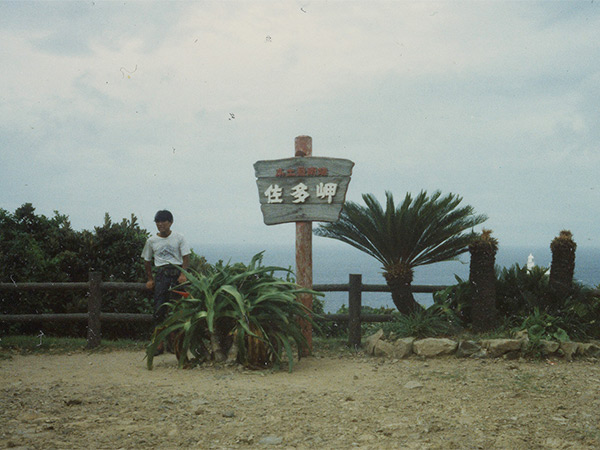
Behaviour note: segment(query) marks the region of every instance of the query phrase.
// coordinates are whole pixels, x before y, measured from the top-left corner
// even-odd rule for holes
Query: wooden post
[[[297,282],[302,288],[312,289],[312,222],[296,222],[296,272]],[[295,138],[295,157],[312,156],[312,138],[309,136],[299,136]],[[302,322],[303,335],[307,340],[310,349],[312,350],[312,326],[308,323]],[[312,311],[312,296],[306,294],[301,296],[300,301],[308,308]]]
[[[362,274],[349,274],[349,306],[348,313],[349,311],[348,330],[348,344],[350,348],[357,349],[361,343],[361,318],[360,320],[362,297]]]
[[[102,298],[101,293],[101,280],[102,276],[101,272],[89,272],[89,287],[88,312],[87,348],[94,348],[99,346],[101,342],[101,326],[100,315]]]

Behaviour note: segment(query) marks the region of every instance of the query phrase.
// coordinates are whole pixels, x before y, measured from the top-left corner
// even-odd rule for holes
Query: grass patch
[[[524,373],[517,373],[514,378],[514,386],[510,386],[513,390],[515,388],[524,391],[540,393],[543,389],[539,384],[540,380],[539,376],[531,373],[526,372]]]
[[[356,351],[348,346],[348,341],[347,337],[313,337],[313,356],[337,356],[352,355],[356,353]]]
[[[86,349],[87,344],[87,340],[83,338],[71,338],[59,337],[14,335],[16,336],[5,336],[0,339],[0,358],[6,358],[13,354],[61,354],[80,351],[97,352],[119,350],[144,350],[147,344],[147,341],[121,340],[102,340],[101,345],[97,348],[92,350]]]
[[[140,341],[123,339],[119,340],[102,340],[100,347],[91,350],[86,348],[87,340],[83,338],[75,338],[59,337],[13,335],[0,337],[0,359],[6,359],[16,354],[62,354],[74,352],[102,352],[123,350],[138,351],[145,351],[149,341]],[[347,346],[347,338],[343,337],[334,338],[314,337],[313,342],[314,356],[331,356],[350,355],[356,352]]]

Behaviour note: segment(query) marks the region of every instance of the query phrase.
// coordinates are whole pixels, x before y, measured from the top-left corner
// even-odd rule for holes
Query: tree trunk
[[[550,273],[549,283],[551,287],[557,295],[557,302],[562,302],[570,295],[572,288],[575,264],[575,252],[577,245],[573,240],[571,231],[563,230],[552,242],[550,246],[552,253],[552,259]]]
[[[411,267],[400,263],[390,268],[383,274],[391,291],[393,301],[396,307],[401,314],[408,315],[422,307],[416,302],[412,293],[411,285],[413,278],[413,271]]]
[[[488,331],[496,327],[497,323],[496,295],[495,258],[497,250],[497,241],[489,236],[491,231],[484,229],[482,235],[476,238],[469,246],[469,250],[471,255],[469,280],[472,288],[471,320],[474,331],[481,332]]]

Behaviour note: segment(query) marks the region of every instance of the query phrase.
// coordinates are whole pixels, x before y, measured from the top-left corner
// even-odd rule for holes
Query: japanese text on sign
[[[322,199],[327,199],[327,203],[331,203],[337,191],[338,183],[322,183],[322,182],[315,186],[314,192],[317,198]],[[293,198],[292,203],[304,203],[310,196],[309,187],[301,182],[291,188],[289,196]],[[272,184],[265,190],[264,194],[267,198],[267,203],[271,204],[280,203],[284,203],[284,189],[276,184]]]
[[[328,169],[325,167],[298,167],[296,168],[287,168],[289,169],[278,168],[276,172],[276,177],[295,177],[318,176],[328,176]]]

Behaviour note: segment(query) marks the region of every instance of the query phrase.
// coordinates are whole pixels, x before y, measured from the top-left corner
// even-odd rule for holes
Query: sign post
[[[336,222],[339,218],[354,164],[351,160],[335,158],[312,157],[312,138],[308,136],[297,136],[295,140],[294,158],[264,161],[259,161],[254,164],[260,203],[264,221],[268,225],[290,222],[296,222],[296,272],[297,284],[304,288],[312,289],[312,221]],[[307,323],[302,323],[303,333],[312,350],[312,327]],[[312,310],[312,295],[302,295],[299,300],[308,308]]]
[[[297,284],[308,289],[312,289],[312,274],[312,221],[296,221],[296,272]],[[295,158],[302,158],[312,156],[312,138],[309,136],[299,136],[295,138]],[[312,351],[312,325],[304,321],[301,324],[303,334],[308,343],[308,348]],[[306,294],[302,294],[299,299],[303,305],[312,311],[312,295]]]

